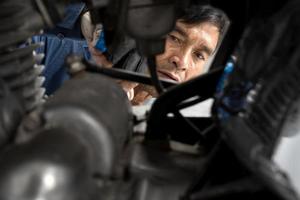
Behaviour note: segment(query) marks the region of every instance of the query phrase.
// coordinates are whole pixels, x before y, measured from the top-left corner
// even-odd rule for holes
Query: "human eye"
[[[181,40],[176,36],[173,34],[168,34],[168,35],[171,40],[171,41],[176,43],[181,44]]]
[[[197,60],[201,60],[205,61],[206,59],[205,55],[203,54],[205,53],[199,52],[195,52],[194,54]]]

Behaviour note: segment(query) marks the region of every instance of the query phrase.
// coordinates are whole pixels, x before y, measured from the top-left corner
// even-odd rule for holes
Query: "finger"
[[[121,80],[117,80],[117,81],[127,93],[129,91],[132,89],[133,89],[138,86],[138,83],[134,82],[127,81]]]
[[[96,64],[102,67],[111,68],[113,66],[112,62],[109,61],[104,54],[93,47],[89,43],[88,47],[91,54]]]

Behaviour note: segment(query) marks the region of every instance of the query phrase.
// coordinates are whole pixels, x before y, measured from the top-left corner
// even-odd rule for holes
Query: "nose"
[[[173,54],[170,58],[170,60],[169,60],[172,65],[178,70],[185,71],[187,69],[188,65],[188,57],[187,53],[179,52],[177,54]]]

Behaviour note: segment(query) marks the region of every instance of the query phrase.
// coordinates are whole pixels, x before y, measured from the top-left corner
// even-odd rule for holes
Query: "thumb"
[[[125,91],[126,92],[128,92],[138,86],[138,83],[134,82],[127,81],[121,80],[116,81],[120,84]]]

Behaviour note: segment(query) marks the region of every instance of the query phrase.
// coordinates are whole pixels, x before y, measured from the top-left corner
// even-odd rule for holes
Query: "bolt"
[[[73,76],[85,70],[86,68],[86,67],[82,61],[82,57],[74,55],[72,55],[67,57],[67,64],[69,73]]]

